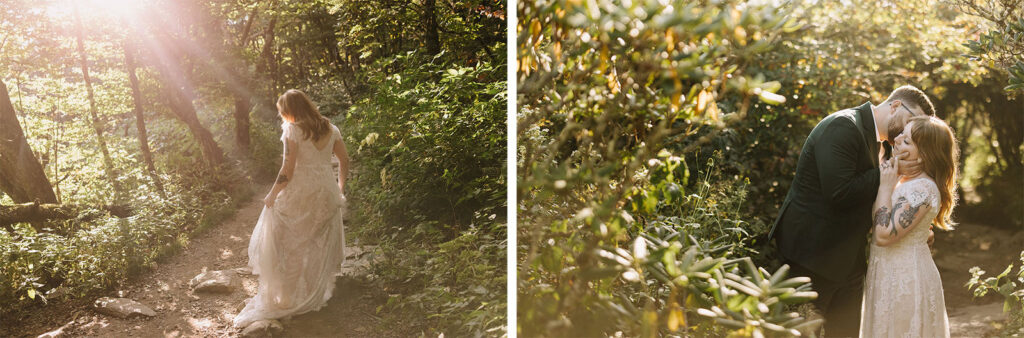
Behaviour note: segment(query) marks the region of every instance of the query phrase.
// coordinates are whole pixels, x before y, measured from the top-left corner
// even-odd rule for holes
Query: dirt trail
[[[270,187],[258,186],[250,202],[241,207],[232,218],[192,239],[188,247],[155,268],[128,282],[119,290],[111,292],[105,296],[131,298],[152,308],[158,314],[154,317],[138,317],[123,319],[99,314],[90,307],[91,299],[62,307],[48,306],[24,321],[26,326],[9,333],[16,336],[35,336],[46,333],[57,336],[122,337],[231,337],[240,335],[241,330],[231,327],[232,318],[241,308],[245,299],[255,294],[257,282],[253,275],[240,274],[241,287],[228,294],[195,293],[190,290],[189,281],[204,270],[227,270],[245,267],[247,263],[247,249],[251,232],[262,209],[262,194]],[[386,337],[398,335],[379,325],[379,319],[373,314],[377,306],[385,301],[363,276],[346,276],[338,278],[334,295],[326,306],[318,312],[303,314],[281,322],[285,330],[274,336],[303,337],[325,336],[366,337]]]
[[[974,299],[972,294],[965,286],[971,276],[969,272],[971,267],[977,266],[986,272],[985,277],[995,276],[1004,270],[1008,264],[1013,263],[1020,267],[1019,254],[1024,248],[1024,230],[1012,230],[977,224],[961,224],[952,232],[937,231],[933,249],[934,259],[941,275],[947,310],[950,319],[951,337],[987,337],[998,333],[999,326],[998,322],[1006,319],[1002,312],[1002,297],[991,293],[983,298]]]

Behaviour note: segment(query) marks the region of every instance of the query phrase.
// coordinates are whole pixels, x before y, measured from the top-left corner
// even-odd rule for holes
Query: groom
[[[914,86],[902,86],[893,91],[887,100],[876,106],[868,102],[857,107],[841,110],[826,117],[813,128],[802,148],[793,182],[769,236],[775,239],[784,263],[791,265],[791,274],[811,277],[813,289],[819,294],[814,304],[825,317],[825,335],[832,337],[858,337],[863,283],[867,268],[866,258],[867,236],[872,224],[871,214],[879,183],[878,161],[883,149],[885,159],[890,156],[891,148],[888,143],[901,133],[910,117],[924,115],[934,116],[935,109],[926,95]],[[910,173],[921,170],[916,162],[900,161],[901,172]]]

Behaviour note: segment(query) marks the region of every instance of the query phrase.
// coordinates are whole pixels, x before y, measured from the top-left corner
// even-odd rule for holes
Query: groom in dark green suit
[[[812,287],[819,294],[814,304],[825,317],[825,335],[831,337],[857,337],[859,332],[863,282],[867,267],[867,236],[872,224],[871,214],[879,183],[878,157],[888,158],[891,149],[886,142],[899,135],[910,117],[936,114],[933,105],[923,91],[911,86],[903,86],[893,91],[886,101],[877,106],[867,102],[857,107],[841,110],[826,117],[813,128],[802,148],[793,182],[769,236],[775,239],[784,263],[791,265],[791,274],[811,277]],[[920,171],[919,164],[901,160],[901,172]]]

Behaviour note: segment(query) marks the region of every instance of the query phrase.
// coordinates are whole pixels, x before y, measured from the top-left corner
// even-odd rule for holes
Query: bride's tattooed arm
[[[884,205],[879,206],[876,210],[874,216],[874,239],[876,244],[880,246],[886,246],[897,242],[903,238],[908,233],[910,228],[923,222],[928,222],[924,219],[931,207],[925,203],[915,205],[909,201],[906,197],[900,196],[893,204],[891,209]]]
[[[286,145],[285,146],[284,152],[285,164],[280,171],[275,183],[278,184],[284,184],[288,182],[288,174],[285,173],[286,165],[291,153],[292,153],[291,148]]]
[[[293,175],[296,163],[296,150],[297,144],[290,139],[285,141],[284,150],[284,160],[274,185],[271,191],[265,199],[265,204],[268,206],[272,206],[276,197],[287,185],[290,179]]]

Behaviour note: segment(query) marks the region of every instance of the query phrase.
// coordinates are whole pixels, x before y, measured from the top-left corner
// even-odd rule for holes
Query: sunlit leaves
[[[714,5],[680,1],[625,1],[592,0],[521,2],[518,41],[520,162],[519,166],[520,232],[524,261],[520,276],[520,333],[532,336],[538,327],[553,335],[599,335],[620,330],[638,335],[687,330],[695,324],[710,322],[693,316],[700,304],[728,306],[730,290],[714,276],[730,255],[745,249],[723,245],[745,233],[732,211],[737,199],[712,197],[708,177],[702,177],[695,192],[688,192],[691,171],[686,159],[711,137],[689,137],[699,130],[720,130],[744,119],[748,108],[762,96],[776,105],[786,100],[772,94],[783,87],[748,68],[746,61],[771,48],[784,32],[803,26],[778,7],[727,2]],[[689,145],[684,149],[664,148],[668,139]],[[703,241],[714,236],[724,241],[706,248]],[[682,238],[679,229],[692,229],[693,239]]]
[[[456,62],[430,62],[431,56],[414,52],[380,60],[367,75],[371,94],[359,99],[346,114],[343,126],[347,142],[360,145],[352,155],[359,168],[348,183],[349,190],[360,192],[351,196],[352,216],[360,220],[359,235],[364,238],[379,238],[388,255],[380,265],[378,273],[386,285],[425,285],[394,297],[380,310],[392,312],[388,320],[400,320],[406,325],[433,326],[432,330],[454,335],[472,335],[484,332],[498,332],[503,329],[505,304],[503,259],[505,234],[504,219],[505,189],[504,158],[505,138],[506,72],[502,65],[483,62],[471,68]],[[444,321],[417,318],[425,312],[434,313]]]

